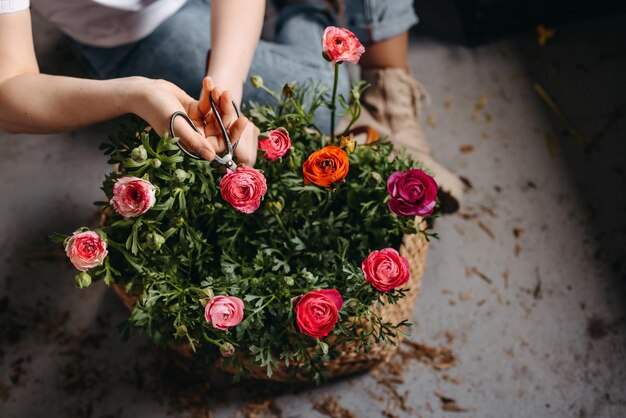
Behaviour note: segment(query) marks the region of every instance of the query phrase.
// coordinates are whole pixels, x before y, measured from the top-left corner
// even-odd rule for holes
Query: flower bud
[[[187,327],[183,324],[176,326],[176,336],[184,336],[188,334]]]
[[[182,183],[186,181],[190,176],[187,172],[181,169],[176,169],[174,173],[174,175],[176,179],[179,183]]]
[[[295,282],[294,281],[293,277],[285,277],[284,281],[287,286],[293,286]]]
[[[90,275],[86,272],[81,272],[75,276],[76,287],[82,289],[87,287],[91,285],[92,280]]]
[[[279,201],[270,201],[268,204],[269,211],[273,214],[280,214],[282,211],[284,207],[283,203]]]
[[[227,358],[232,357],[235,353],[235,347],[230,343],[226,342],[220,346],[220,352],[223,357]]]
[[[138,163],[142,163],[146,161],[147,157],[148,157],[147,152],[143,145],[140,145],[132,150],[131,155],[131,159],[134,161]]]
[[[373,172],[372,171],[371,176],[375,183],[379,183],[383,182],[383,178],[381,174],[377,172]]]
[[[160,160],[158,159],[153,159],[152,162],[153,167],[158,169],[159,167],[160,169],[161,164],[162,164]]]
[[[216,208],[212,203],[211,205],[210,203],[205,205],[205,212],[209,215],[215,214]]]
[[[262,77],[257,75],[254,75],[250,77],[250,82],[254,88],[259,88],[263,86],[263,81]]]
[[[285,97],[289,98],[293,97],[295,93],[294,86],[289,84],[290,83],[287,83],[283,85],[282,91],[282,95]]]
[[[340,147],[345,149],[348,153],[353,153],[356,147],[356,142],[352,134],[348,135],[350,136],[342,136],[340,140]]]
[[[158,251],[165,242],[165,238],[162,236],[156,233],[148,233],[146,237],[146,242],[148,247],[153,250]]]

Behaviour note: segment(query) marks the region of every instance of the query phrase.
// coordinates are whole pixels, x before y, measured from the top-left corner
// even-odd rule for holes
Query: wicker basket
[[[411,278],[407,285],[408,291],[405,297],[400,299],[396,305],[384,304],[376,310],[386,322],[398,323],[409,319],[411,315],[420,290],[428,248],[428,241],[421,235],[406,235],[399,252],[409,259],[411,273]],[[329,377],[338,377],[368,370],[376,365],[389,359],[395,352],[403,337],[403,334],[397,334],[395,345],[387,344],[372,344],[368,352],[356,352],[354,343],[348,342],[333,344],[330,336],[326,342],[342,354],[336,358],[326,362]],[[249,373],[251,378],[284,382],[294,379],[305,380],[302,376],[297,375],[297,367],[286,368],[281,362],[281,367],[274,369],[274,373],[271,377],[267,376],[265,369],[254,364],[244,357],[238,358]],[[112,288],[115,293],[122,301],[128,310],[132,310],[137,298],[126,293],[122,284],[113,284]],[[184,356],[191,358],[193,355],[188,345],[182,344],[171,347]],[[233,372],[218,362],[215,366],[227,372]]]

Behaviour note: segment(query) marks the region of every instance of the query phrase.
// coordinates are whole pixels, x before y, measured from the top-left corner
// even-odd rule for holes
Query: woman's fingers
[[[233,145],[241,139],[245,129],[249,123],[249,120],[244,116],[242,116],[233,123],[229,129],[229,133],[232,141],[233,141]]]
[[[198,133],[181,117],[177,117],[174,123],[175,134],[180,138],[180,142],[185,149],[191,153],[199,156],[208,161],[214,160],[216,154],[216,150],[209,140]]]
[[[211,109],[209,99],[209,95],[215,87],[212,78],[207,76],[203,80],[202,85],[202,89],[199,101],[198,107],[202,115],[206,115]]]
[[[235,121],[228,130],[231,142],[234,147],[240,140],[245,130],[247,125],[249,124],[249,120],[245,117],[241,117]],[[219,155],[227,151],[227,147],[225,137],[221,136],[208,136],[207,139],[209,140],[212,147]]]

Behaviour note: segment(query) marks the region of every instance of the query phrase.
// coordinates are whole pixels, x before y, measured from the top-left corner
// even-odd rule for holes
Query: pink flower
[[[212,323],[214,328],[222,330],[228,330],[228,328],[238,325],[243,318],[244,306],[242,299],[232,296],[216,296],[209,300],[209,301],[205,308],[205,319],[208,323]]]
[[[220,189],[223,199],[233,206],[236,209],[244,213],[253,213],[259,208],[261,200],[267,191],[266,180],[262,173],[253,168],[245,166],[240,166],[235,172],[229,171],[220,181]]]
[[[72,236],[68,238],[65,244],[65,251],[72,264],[80,271],[86,271],[102,264],[108,253],[106,242],[100,239],[97,233],[92,231],[75,231]]]
[[[332,330],[339,318],[338,311],[344,303],[340,293],[335,289],[323,289],[309,292],[300,297],[297,301],[295,306],[296,316],[296,323],[301,333],[316,338],[321,338],[327,336]]]
[[[339,62],[346,61],[357,64],[361,56],[365,51],[364,47],[353,33],[346,29],[330,26],[325,29],[322,41],[323,49],[323,53],[327,59],[335,65]]]
[[[119,178],[113,186],[113,196],[110,202],[115,211],[124,217],[136,217],[141,215],[153,207],[156,201],[155,192],[156,187],[148,181],[135,177],[128,176]]]
[[[387,292],[392,290],[407,283],[410,277],[409,263],[407,259],[399,254],[394,248],[387,248],[386,249],[371,252],[361,265],[365,278],[373,287],[382,292]]]
[[[410,169],[405,172],[396,171],[387,179],[387,190],[391,198],[388,202],[389,209],[395,214],[399,216],[426,216],[431,215],[436,205],[437,193],[437,184],[433,178],[420,169]]]
[[[260,139],[258,143],[259,149],[264,150],[265,152],[265,157],[268,161],[272,161],[282,157],[291,149],[291,142],[289,134],[283,127],[269,131],[267,138]]]

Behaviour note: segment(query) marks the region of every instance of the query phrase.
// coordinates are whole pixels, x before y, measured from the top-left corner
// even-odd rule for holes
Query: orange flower
[[[348,173],[349,167],[348,156],[344,150],[336,146],[327,146],[310,155],[303,165],[304,180],[305,184],[313,183],[319,186],[328,187],[343,180]]]

